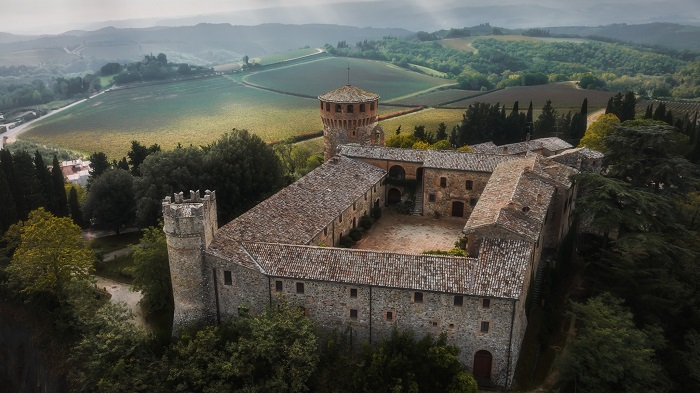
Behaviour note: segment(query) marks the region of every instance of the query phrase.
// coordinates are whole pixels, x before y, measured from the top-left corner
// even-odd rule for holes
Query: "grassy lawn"
[[[292,50],[285,52],[264,56],[260,58],[255,58],[256,62],[260,62],[261,64],[266,65],[277,63],[316,53],[319,51],[315,48],[299,48],[301,49]]]
[[[402,132],[412,132],[415,126],[420,125],[424,125],[427,131],[435,132],[438,128],[438,125],[442,122],[446,123],[448,134],[452,127],[461,122],[464,110],[460,109],[426,109],[418,112],[386,120],[380,122],[387,138],[393,135],[396,129],[401,125]]]
[[[113,83],[113,79],[116,74],[112,75],[106,76],[100,76],[100,83],[102,88],[104,89],[108,87]]]
[[[95,267],[96,275],[111,279],[117,281],[130,284],[133,279],[131,272],[129,271],[134,265],[132,252],[111,260],[102,262],[96,262]]]
[[[88,242],[88,243],[96,253],[106,254],[138,243],[142,234],[139,230],[135,232],[130,232],[119,235],[109,236],[93,239]]]
[[[474,96],[482,94],[482,92],[478,91],[451,89],[445,89],[447,90],[442,90],[394,101],[392,103],[405,105],[426,106],[435,106],[458,100],[467,99]]]
[[[424,74],[440,78],[446,78],[447,74],[434,69],[414,64],[410,64],[410,68],[413,70],[424,73]]]

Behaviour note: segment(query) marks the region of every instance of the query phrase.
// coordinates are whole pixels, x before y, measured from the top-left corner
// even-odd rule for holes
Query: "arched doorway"
[[[452,204],[452,217],[463,217],[464,215],[464,203],[460,201],[453,201]]]
[[[485,350],[479,350],[474,356],[473,370],[472,371],[475,379],[485,381],[490,380],[491,378],[492,357],[491,353]]]
[[[388,190],[387,202],[389,206],[397,204],[401,202],[401,192],[396,188],[392,188]]]
[[[396,179],[404,179],[405,177],[405,172],[404,168],[399,165],[395,165],[389,168],[389,178]]]

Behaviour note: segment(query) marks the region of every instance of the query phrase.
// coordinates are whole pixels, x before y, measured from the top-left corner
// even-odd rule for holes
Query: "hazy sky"
[[[351,2],[346,0],[208,0],[8,0],[2,0],[2,13],[0,19],[0,31],[18,33],[58,33],[72,29],[84,29],[98,22],[148,18],[155,20],[275,7],[288,7],[304,5],[317,5],[308,11],[309,21],[294,21],[298,23],[319,23],[319,15],[332,9],[333,4]],[[637,19],[644,20],[644,11],[648,14],[657,14],[653,10],[657,10],[659,15],[648,15],[648,21],[659,19],[673,19],[675,14],[681,21],[691,18],[700,21],[700,0],[500,0],[496,2],[489,2],[481,0],[400,0],[400,4],[411,3],[425,9],[426,14],[436,10],[447,9],[451,7],[497,7],[509,5],[530,5],[539,9],[561,10],[569,15],[582,15],[580,23],[591,25],[611,23],[606,20],[598,24],[596,19],[603,19],[608,7],[619,7],[625,4],[633,5],[628,10],[637,10]],[[342,15],[331,15],[330,23],[336,23],[342,19]],[[561,25],[553,13],[550,26]],[[387,26],[398,24],[387,15]],[[352,2],[377,2],[373,0],[353,0]],[[575,18],[561,22],[568,23],[576,22]],[[325,11],[321,9],[320,5],[326,7]],[[270,20],[266,22],[279,22],[276,20]]]

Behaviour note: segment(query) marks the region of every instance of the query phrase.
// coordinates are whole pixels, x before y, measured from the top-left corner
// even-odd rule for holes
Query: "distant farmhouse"
[[[91,162],[79,159],[75,160],[61,162],[61,170],[64,176],[64,179],[69,183],[78,185],[83,187],[87,186],[88,180],[90,176],[90,166]]]
[[[380,97],[348,85],[319,97],[324,133],[326,163],[224,226],[217,228],[216,192],[191,192],[186,200],[182,193],[164,199],[163,210],[175,304],[174,329],[201,320],[220,322],[248,312],[258,313],[281,297],[298,306],[321,327],[342,330],[350,328],[354,339],[374,342],[389,335],[393,328],[410,329],[420,335],[445,333],[450,343],[459,347],[462,362],[470,368],[477,379],[506,387],[510,387],[527,324],[526,300],[545,263],[542,255],[555,248],[570,229],[577,190],[569,176],[581,170],[598,170],[603,154],[586,149],[577,149],[557,138],[546,138],[503,146],[488,143],[472,146],[474,153],[390,148],[383,147],[384,133],[376,123]],[[451,222],[459,226],[449,244],[465,236],[467,257],[440,256],[372,249],[338,248],[341,238],[359,225],[361,217],[403,202],[409,194],[415,194],[414,218],[422,222]]]

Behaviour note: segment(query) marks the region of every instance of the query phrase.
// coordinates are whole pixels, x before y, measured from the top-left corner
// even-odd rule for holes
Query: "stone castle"
[[[398,149],[383,147],[384,134],[377,122],[379,96],[348,85],[318,97],[323,124],[326,163],[222,227],[217,228],[215,192],[180,194],[164,199],[163,211],[175,305],[174,329],[198,321],[220,322],[247,313],[258,313],[281,297],[304,309],[305,314],[323,328],[351,329],[354,338],[372,342],[389,335],[394,327],[413,330],[417,335],[446,333],[449,342],[459,347],[461,360],[479,380],[506,387],[510,386],[527,325],[526,301],[544,265],[542,254],[555,248],[570,228],[577,187],[569,177],[581,170],[597,170],[603,154],[586,149],[577,149],[555,137],[499,146],[489,143],[472,146],[473,152]],[[467,258],[337,247],[342,237],[358,226],[362,215],[400,203],[409,194],[415,194],[414,213],[426,220],[457,220],[464,230],[453,238],[466,237]],[[396,179],[415,179],[415,190],[406,190]]]

